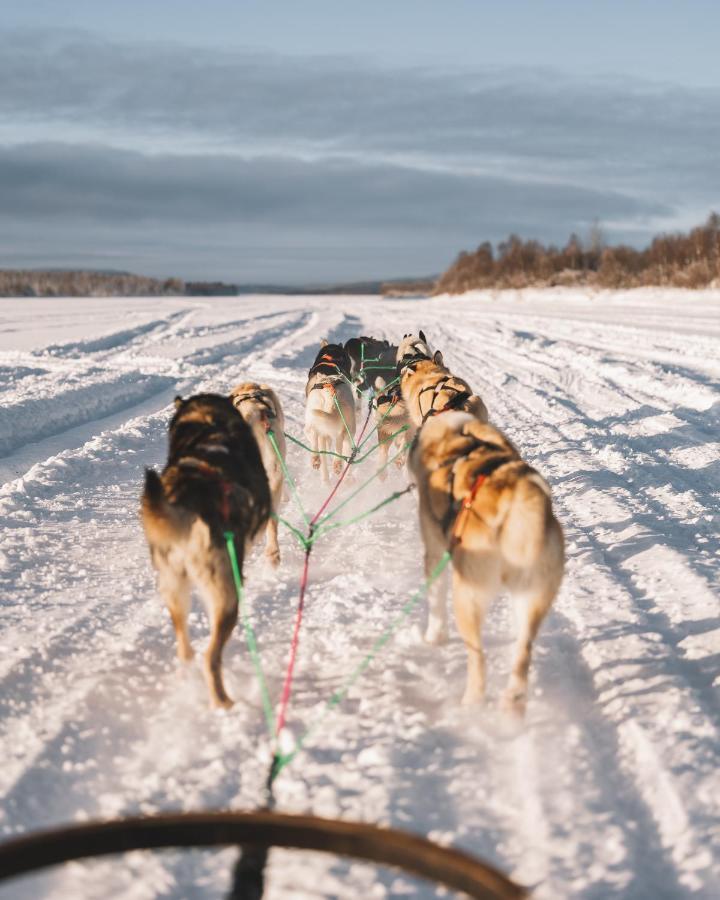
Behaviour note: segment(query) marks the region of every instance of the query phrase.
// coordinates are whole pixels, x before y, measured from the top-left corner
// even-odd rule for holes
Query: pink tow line
[[[278,711],[276,726],[276,738],[279,736],[287,720],[287,715],[298,648],[300,631],[304,609],[306,591],[308,582],[309,562],[312,546],[311,540],[314,529],[320,518],[331,502],[349,470],[358,447],[362,440],[368,425],[372,410],[370,405],[366,419],[354,449],[343,470],[332,490],[310,522],[309,527],[308,541],[306,545],[304,562],[300,585],[299,596],[295,622],[290,648],[289,658]]]

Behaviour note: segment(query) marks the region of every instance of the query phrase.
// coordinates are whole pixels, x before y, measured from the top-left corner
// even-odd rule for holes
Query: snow
[[[256,807],[270,755],[258,688],[240,628],[224,654],[228,688],[238,702],[228,713],[210,710],[198,664],[176,664],[171,624],[157,596],[136,513],[144,466],[163,463],[172,396],[202,390],[225,391],[246,377],[273,384],[284,402],[289,432],[302,438],[304,377],[322,336],[342,340],[362,332],[393,339],[422,327],[453,368],[481,392],[492,417],[549,480],[568,544],[568,576],[536,644],[527,721],[522,728],[504,718],[495,705],[510,662],[511,615],[499,602],[486,627],[490,695],[484,708],[460,708],[465,653],[456,635],[443,649],[422,644],[423,604],[276,782],[279,809],[395,825],[468,849],[536,888],[536,898],[714,898],[720,895],[720,674],[719,556],[720,293],[647,290],[628,292],[529,291],[392,301],[371,297],[290,297],[0,300],[0,518],[0,641],[0,834],[5,837],[59,823],[141,812]],[[328,533],[315,547],[288,730],[297,737],[421,583],[421,551],[412,496],[406,495],[367,521]],[[0,886],[0,898],[221,898],[236,851],[144,854],[63,867]],[[273,851],[268,874],[268,898],[435,897],[435,888],[394,872],[320,855]],[[285,531],[279,572],[268,570],[258,550],[246,567],[248,599],[273,697],[279,697],[303,553]],[[302,449],[290,445],[289,461],[307,508],[317,508],[325,492]],[[395,470],[346,508],[360,513],[405,484]],[[198,607],[190,624],[196,647],[207,639],[207,618]],[[346,497],[373,468],[372,456],[339,495]]]

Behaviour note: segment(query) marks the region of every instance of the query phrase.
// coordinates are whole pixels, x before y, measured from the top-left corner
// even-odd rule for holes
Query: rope
[[[275,435],[272,429],[268,429],[267,434],[276,456],[280,463],[283,473],[285,479],[289,485],[292,494],[299,509],[303,519],[308,527],[310,523],[307,515],[305,511],[294,481],[287,467],[284,459],[280,451],[276,441]]]
[[[347,461],[346,465],[332,490],[313,518],[310,523],[311,527],[316,525],[321,516],[332,500],[347,474],[352,463],[357,453],[358,445],[353,441],[354,447],[353,451]],[[372,408],[369,404],[367,415],[360,434],[361,440],[369,422],[372,411]]]
[[[393,493],[377,504],[370,509],[349,519],[327,525],[328,526],[322,526],[314,532],[312,540],[313,542],[319,537],[333,530],[338,528],[355,524],[367,518],[375,512],[407,493],[414,489],[414,485],[410,485],[404,489]]]
[[[369,485],[374,480],[378,478],[405,450],[410,444],[406,444],[383,465],[377,470],[342,502],[336,506],[334,510],[317,523],[320,527],[337,513],[349,503]]]
[[[333,400],[342,420],[346,432],[349,438],[353,451],[357,448],[353,435],[350,431],[348,424],[337,396],[337,392],[333,389],[332,394]]]
[[[305,553],[304,562],[300,585],[299,597],[294,628],[290,648],[289,659],[282,691],[278,712],[275,736],[279,738],[281,731],[285,726],[295,665],[299,643],[299,636],[304,608],[306,590],[308,581],[309,561],[313,545],[312,540],[314,525],[310,524]],[[271,769],[269,785],[271,786],[277,774],[273,767]]]
[[[316,719],[305,730],[296,741],[292,750],[284,754],[278,754],[275,777],[288,765],[292,762],[303,748],[307,741],[318,729],[330,712],[342,702],[352,687],[394,635],[432,585],[442,573],[451,560],[451,551],[446,551],[428,578],[403,606],[400,613],[375,641],[370,650],[355,667],[338,690],[333,693]]]
[[[272,736],[275,732],[275,719],[267,683],[263,671],[255,633],[245,611],[243,582],[237,557],[234,536],[231,531],[226,531],[225,536],[227,550],[230,561],[236,591],[239,610],[251,659],[260,687],[263,709],[268,730]]]

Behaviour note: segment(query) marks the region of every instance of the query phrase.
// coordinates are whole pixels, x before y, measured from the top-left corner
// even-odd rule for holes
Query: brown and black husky
[[[233,534],[241,574],[245,554],[252,540],[268,520],[271,504],[268,482],[259,451],[250,427],[227,397],[213,394],[199,394],[185,400],[176,397],[176,410],[169,427],[169,460],[161,474],[147,468],[141,504],[141,517],[157,577],[158,589],[168,607],[176,631],[178,656],[182,660],[190,660],[193,655],[187,628],[192,586],[198,589],[207,608],[211,624],[211,639],[205,658],[205,673],[213,705],[223,707],[232,705],[222,679],[222,651],[238,619],[238,600],[225,541],[225,532]]]

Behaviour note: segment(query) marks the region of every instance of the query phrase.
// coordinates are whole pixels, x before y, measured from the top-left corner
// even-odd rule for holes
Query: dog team
[[[502,706],[521,715],[525,709],[532,642],[559,589],[564,567],[563,531],[553,513],[549,486],[543,477],[524,461],[508,437],[489,423],[486,405],[465,380],[452,373],[421,331],[416,335],[405,335],[398,346],[368,337],[353,338],[343,345],[323,340],[306,382],[305,428],[313,466],[328,481],[327,457],[334,454],[333,469],[339,474],[352,449],[356,425],[356,404],[364,391],[372,391],[380,454],[379,475],[385,477],[390,446],[416,486],[428,592],[427,642],[438,645],[448,639],[447,597],[449,568],[430,580],[447,552],[452,562],[452,600],[457,628],[468,652],[464,704],[482,700],[485,686],[485,660],[482,643],[483,622],[491,602],[502,593],[510,596],[518,635]],[[286,447],[282,406],[276,393],[266,384],[243,382],[227,395],[203,394],[177,400],[170,425],[168,462],[160,474],[147,469],[140,513],[161,595],[168,607],[176,633],[178,658],[189,661],[193,655],[187,628],[192,586],[198,590],[207,608],[212,632],[203,665],[212,704],[224,708],[232,704],[222,681],[222,651],[238,619],[238,601],[224,535],[233,535],[240,573],[247,553],[264,530],[266,558],[275,566],[280,561],[277,516],[283,497]]]

